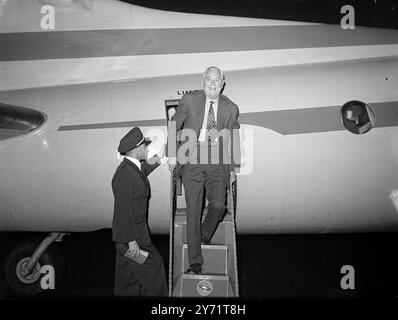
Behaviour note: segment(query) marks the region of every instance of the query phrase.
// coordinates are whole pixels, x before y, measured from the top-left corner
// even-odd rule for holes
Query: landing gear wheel
[[[12,250],[5,263],[4,273],[6,282],[13,292],[19,295],[33,295],[38,294],[44,291],[41,287],[40,280],[44,274],[40,273],[41,268],[46,265],[50,265],[54,268],[55,278],[55,288],[61,281],[64,274],[64,262],[61,254],[55,244],[50,245],[40,258],[38,262],[34,267],[31,273],[27,275],[23,275],[22,271],[24,266],[28,263],[29,259],[32,255],[40,243],[40,239],[29,239],[31,240],[26,240],[20,243]]]

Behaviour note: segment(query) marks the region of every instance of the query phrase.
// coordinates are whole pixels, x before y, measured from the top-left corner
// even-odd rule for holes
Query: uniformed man
[[[151,241],[147,223],[148,204],[150,197],[150,186],[147,176],[160,165],[160,159],[164,154],[163,150],[155,157],[147,161],[149,139],[144,138],[140,129],[135,127],[121,139],[118,150],[125,158],[116,170],[112,180],[112,186],[114,197],[114,210],[112,231],[116,249],[115,281],[114,294],[118,296],[167,296],[167,285],[163,260],[158,251]],[[148,257],[142,265],[130,259],[139,257],[141,250],[148,252]]]

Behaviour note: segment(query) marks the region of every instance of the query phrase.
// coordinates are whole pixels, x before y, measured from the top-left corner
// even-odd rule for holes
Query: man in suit
[[[112,180],[112,186],[114,197],[114,211],[112,228],[113,238],[116,248],[115,281],[114,294],[118,296],[167,296],[167,285],[163,260],[156,248],[151,242],[147,222],[147,214],[150,195],[150,185],[147,177],[160,163],[160,159],[163,155],[163,150],[156,156],[147,160],[148,151],[147,146],[151,141],[144,138],[140,129],[136,127],[131,130],[121,139],[118,150],[125,158],[116,170]],[[148,257],[142,265],[130,259],[138,257],[141,249],[148,251]]]
[[[169,145],[177,140],[177,135],[181,141],[188,137],[188,141],[180,145],[176,158],[169,155],[170,168],[174,170],[176,163],[178,172],[180,170],[185,191],[185,196],[187,207],[187,225],[188,255],[190,267],[186,272],[197,274],[201,273],[204,261],[201,251],[201,243],[209,244],[218,224],[222,220],[226,210],[226,192],[230,182],[230,178],[234,181],[239,168],[240,160],[239,121],[238,123],[239,110],[237,106],[225,96],[220,94],[224,85],[224,77],[222,71],[216,67],[208,67],[203,75],[203,90],[186,93],[182,98],[169,128]],[[203,208],[203,199],[205,189],[208,202],[208,214],[201,225],[201,219]]]

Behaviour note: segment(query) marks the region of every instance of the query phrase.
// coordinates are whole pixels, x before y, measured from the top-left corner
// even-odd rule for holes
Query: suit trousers
[[[194,164],[188,163],[182,169],[181,173],[185,191],[185,196],[187,207],[187,229],[188,251],[189,264],[198,263],[202,265],[204,261],[201,251],[201,237],[207,240],[211,239],[219,223],[223,218],[226,211],[226,200],[227,184],[229,181],[229,166],[221,164]],[[204,202],[204,193],[205,189],[208,202],[208,212],[202,224],[201,220]]]
[[[114,290],[115,296],[138,296],[161,297],[167,297],[168,295],[167,284],[164,265],[162,257],[156,248],[151,242],[147,224],[145,221],[137,223],[136,226],[139,236],[137,242],[141,249],[149,252],[148,256],[145,262],[141,265],[125,257],[124,254],[129,244],[115,243],[116,249],[115,277]]]

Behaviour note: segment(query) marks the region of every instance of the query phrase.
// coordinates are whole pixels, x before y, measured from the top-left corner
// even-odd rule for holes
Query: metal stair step
[[[183,274],[180,279],[181,283],[179,289],[180,289],[179,296],[182,297],[226,297],[233,296],[233,291],[230,284],[230,280],[228,276],[224,275],[200,274],[201,275],[191,274]]]
[[[230,244],[232,240],[231,238],[233,230],[233,222],[231,221],[225,220],[220,222],[211,240],[211,245],[217,245]],[[185,219],[176,219],[175,224],[175,232],[180,232],[180,238],[182,243],[187,243],[186,223]]]
[[[202,268],[202,273],[205,273],[221,275],[226,275],[228,271],[228,246],[224,245],[202,245],[202,253],[204,261]],[[189,268],[188,255],[188,247],[186,243],[182,247],[182,268],[181,273],[183,273]]]

